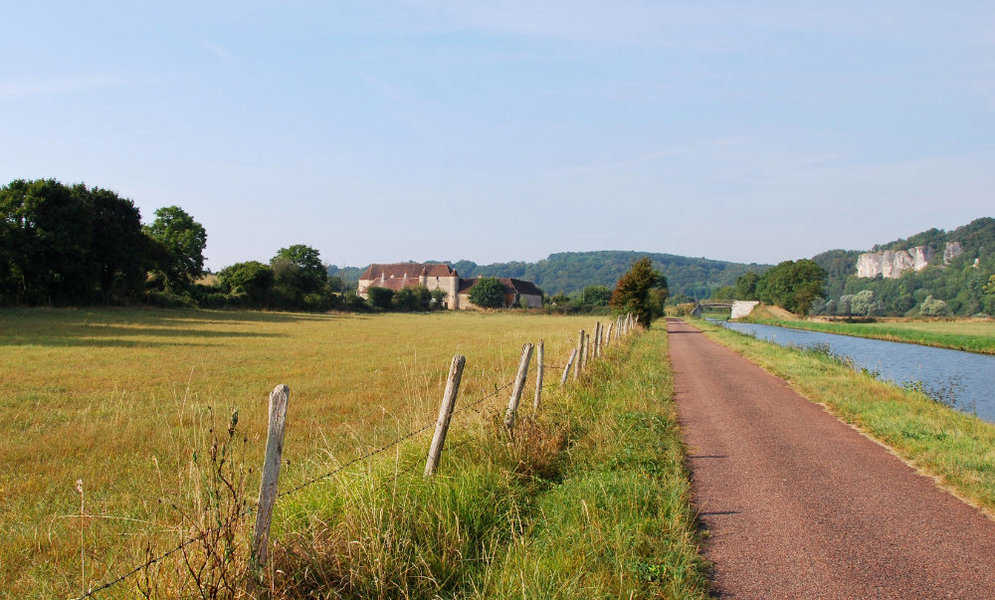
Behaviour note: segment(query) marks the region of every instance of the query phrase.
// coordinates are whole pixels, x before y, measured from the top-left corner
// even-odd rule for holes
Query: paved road
[[[681,321],[667,320],[678,410],[689,451],[695,499],[704,526],[710,533],[705,542],[705,555],[714,563],[713,590],[722,599],[789,599],[956,598],[978,600],[995,598],[995,522],[943,490],[817,405],[799,396],[789,386]]]

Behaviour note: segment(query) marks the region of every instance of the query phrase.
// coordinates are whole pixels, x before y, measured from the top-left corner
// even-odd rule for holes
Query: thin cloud
[[[73,94],[87,92],[133,84],[136,80],[118,76],[106,75],[82,75],[54,78],[16,81],[0,82],[0,98],[6,99]]]
[[[201,46],[202,46],[224,62],[230,64],[234,62],[228,52],[217,44],[205,39],[197,39]]]

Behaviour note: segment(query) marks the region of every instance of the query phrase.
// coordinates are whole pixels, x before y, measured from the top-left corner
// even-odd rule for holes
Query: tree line
[[[55,306],[146,303],[169,306],[236,306],[291,309],[328,309],[342,303],[339,280],[331,279],[316,250],[302,244],[280,249],[267,265],[253,260],[222,269],[213,283],[203,281],[207,230],[180,206],[169,206],[156,210],[154,220],[144,226],[134,202],[106,189],[79,184],[65,185],[53,179],[24,180],[19,178],[0,188],[0,305],[42,305]]]
[[[145,225],[134,202],[110,190],[78,184],[66,185],[54,179],[17,180],[0,188],[0,305],[26,305],[67,306],[144,303],[161,306],[231,307],[292,310],[423,311],[442,309],[445,293],[420,286],[394,291],[371,286],[367,299],[358,296],[354,289],[348,289],[340,276],[329,276],[330,267],[322,263],[318,250],[302,243],[279,249],[268,262],[246,261],[227,266],[211,277],[204,277],[207,230],[179,205],[156,209],[153,221]],[[613,289],[605,285],[589,285],[573,296],[562,293],[543,299],[546,310],[560,312],[598,311],[636,313],[646,325],[662,313],[669,291],[667,280],[646,256],[630,262],[629,270],[620,274]],[[483,307],[504,305],[504,285],[495,277],[483,277],[471,291],[471,301]]]

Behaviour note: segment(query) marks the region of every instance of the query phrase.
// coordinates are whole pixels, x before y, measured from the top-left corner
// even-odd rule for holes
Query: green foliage
[[[204,262],[203,250],[206,246],[207,236],[205,228],[177,205],[156,209],[156,219],[145,227],[146,234],[161,245],[161,250],[156,257],[155,269],[162,277],[167,292],[181,292],[189,289],[195,279],[202,275]]]
[[[756,271],[748,271],[736,280],[735,287],[735,298],[739,300],[759,300],[757,293],[757,286],[760,276]]]
[[[638,316],[641,323],[646,327],[650,327],[653,320],[663,314],[663,304],[668,294],[667,279],[659,272],[654,269],[649,257],[644,257],[633,262],[629,270],[617,282],[611,298],[611,305],[617,313],[632,313]]]
[[[502,308],[505,304],[505,286],[500,280],[494,277],[479,277],[469,292],[469,300],[475,305],[484,308]]]
[[[852,313],[848,303],[861,291],[872,291],[879,305],[878,314],[919,316],[923,301],[929,296],[946,303],[949,314],[967,316],[980,313],[995,314],[995,294],[986,294],[985,287],[995,272],[995,218],[982,218],[949,232],[934,229],[900,240],[876,246],[875,250],[885,249],[896,250],[919,246],[927,246],[933,250],[932,263],[920,272],[905,272],[898,279],[858,278],[855,274],[855,263],[860,251],[832,251],[817,256],[813,259],[826,269],[828,274],[826,293],[831,300],[825,307],[826,312],[843,315]],[[944,264],[943,252],[948,242],[959,242],[964,253]]]
[[[112,192],[79,184],[70,188],[53,179],[28,181],[16,180],[0,189],[0,304],[80,304],[98,302],[122,302],[138,296],[142,291],[145,279],[145,265],[149,248],[141,228],[139,211],[130,200],[122,199]]]
[[[481,265],[465,260],[448,263],[464,277],[486,276],[513,277],[531,281],[550,294],[563,293],[569,295],[581,294],[586,286],[597,285],[613,287],[615,283],[628,269],[633,261],[645,256],[650,259],[655,269],[666,274],[671,292],[698,298],[708,297],[714,288],[734,284],[737,278],[751,270],[761,273],[767,269],[768,265],[738,263],[657,253],[646,253],[625,251],[558,252],[534,263],[515,262]]]
[[[992,274],[989,278],[988,283],[984,286],[983,290],[985,294],[991,295],[995,295],[995,274]]]
[[[218,273],[218,280],[225,292],[232,295],[243,295],[248,306],[261,307],[266,305],[276,279],[272,268],[257,261],[247,261],[229,266]]]
[[[797,314],[807,314],[813,301],[824,294],[825,271],[816,263],[808,258],[795,261],[784,261],[765,273],[757,281],[756,290],[758,298],[765,303],[778,305]]]
[[[878,314],[881,309],[881,304],[877,299],[873,290],[863,290],[852,296],[851,309],[854,314],[864,316],[870,316]]]
[[[924,316],[948,316],[950,313],[949,307],[945,301],[940,299],[936,299],[930,294],[923,302],[919,310],[920,314]]]
[[[390,310],[392,306],[392,301],[394,294],[394,290],[373,286],[366,289],[368,297],[368,305],[375,310],[384,311]]]
[[[321,262],[318,250],[304,244],[296,244],[286,248],[281,248],[271,260],[270,263],[273,268],[277,283],[287,286],[303,294],[321,292],[328,282],[328,272]]]
[[[584,288],[582,295],[582,304],[588,306],[608,306],[611,300],[612,290],[606,286],[597,285]]]
[[[403,312],[427,311],[431,310],[433,297],[431,292],[424,286],[418,285],[419,286],[405,287],[398,291],[393,295],[392,302],[394,309]]]

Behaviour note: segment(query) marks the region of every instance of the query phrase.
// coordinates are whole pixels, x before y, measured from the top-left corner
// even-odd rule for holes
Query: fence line
[[[275,500],[291,495],[342,472],[352,466],[381,454],[437,426],[438,420],[430,422],[342,464],[337,467],[281,492],[275,493],[282,443],[283,427],[289,394],[288,386],[278,385],[270,397],[270,416],[271,426],[264,463],[268,466],[273,460],[270,451],[270,444],[273,440],[274,410],[274,401],[279,403],[282,394],[282,415],[277,417],[278,441],[273,442],[279,447],[275,457],[276,467],[270,497],[264,500],[264,489],[267,485],[266,479],[261,483],[260,502],[255,506],[245,508],[234,518],[242,519],[252,515],[261,507],[270,514]],[[515,379],[497,387],[477,400],[453,410],[450,417],[460,416],[472,412],[482,415],[483,403],[494,398],[510,387],[515,386],[504,420],[505,427],[513,431],[518,404],[527,374],[529,361],[532,354],[532,344],[526,344],[523,348],[523,353]],[[203,530],[198,534],[183,541],[169,550],[145,561],[119,576],[88,590],[80,596],[74,596],[71,600],[85,600],[126,580],[142,570],[159,563],[222,528],[216,526]],[[586,371],[587,362],[582,355],[590,350],[590,336],[580,329],[578,344],[573,350],[566,366],[554,365],[542,365],[537,368],[540,373],[545,366],[556,369],[565,368],[559,388],[565,384],[568,371],[576,356],[576,365],[573,379],[577,380],[583,367]],[[267,547],[260,546],[259,531],[264,515],[259,512],[252,546],[251,561],[258,567],[265,562]],[[618,327],[615,339],[620,341],[623,335],[631,333],[638,321],[630,314],[618,317],[618,323],[625,323],[626,327]],[[600,336],[596,335],[595,341],[594,358],[600,357]],[[267,517],[262,543],[268,544],[269,523]],[[555,385],[542,383],[541,378],[537,385],[537,391]],[[469,439],[450,446],[449,451],[467,444]],[[402,472],[409,472],[420,463],[419,459]],[[596,329],[601,330],[601,324],[597,322]],[[541,360],[542,353],[538,353],[537,360]],[[608,340],[612,339],[610,326]],[[441,444],[437,452],[442,452]]]

